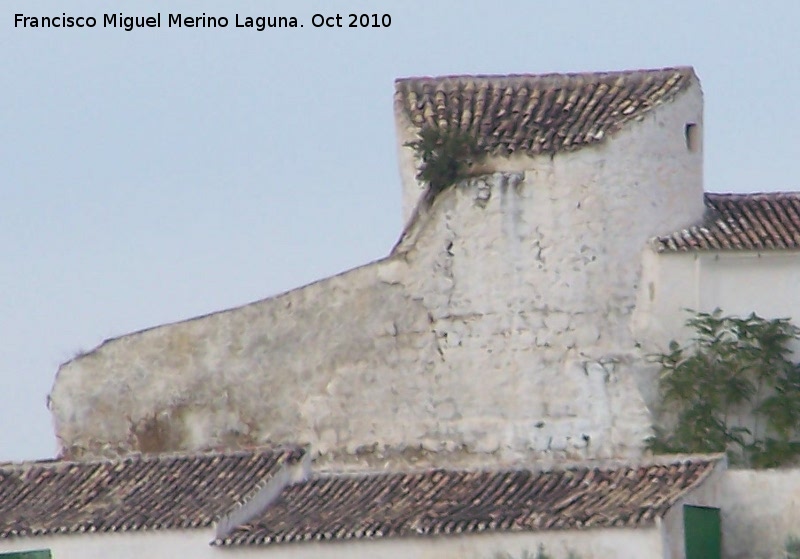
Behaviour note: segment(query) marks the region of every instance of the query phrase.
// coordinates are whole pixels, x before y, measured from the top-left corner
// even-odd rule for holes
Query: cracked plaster
[[[551,157],[541,156],[514,165],[523,168],[471,178],[440,194],[430,208],[419,211],[390,257],[275,297],[230,310],[113,339],[59,368],[51,399],[57,434],[67,454],[75,456],[137,450],[176,450],[289,442],[310,444],[322,466],[374,468],[397,464],[465,465],[539,459],[626,457],[639,454],[652,423],[637,368],[641,359],[629,327],[641,270],[640,254],[648,237],[684,226],[702,214],[701,154],[686,151],[683,134],[685,122],[701,122],[700,89],[696,86],[598,146]]]

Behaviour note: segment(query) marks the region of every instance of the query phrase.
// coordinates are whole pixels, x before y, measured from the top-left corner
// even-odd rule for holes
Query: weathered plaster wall
[[[710,507],[720,509],[720,515],[722,516],[723,493],[725,489],[725,477],[728,473],[726,460],[722,458],[717,464],[711,475],[696,488],[674,503],[662,520],[662,530],[664,537],[664,543],[665,559],[686,559],[684,520],[684,506]]]
[[[723,477],[721,494],[723,538],[723,555],[725,559],[781,558],[787,538],[792,536],[800,539],[800,469],[782,470],[728,470]]]
[[[442,537],[396,538],[374,541],[307,543],[280,545],[263,548],[230,549],[225,556],[237,558],[258,552],[276,559],[331,559],[345,557],[356,559],[406,559],[410,557],[417,559],[495,559],[499,557],[524,558],[526,552],[533,558],[541,544],[549,555],[555,559],[568,559],[570,551],[581,559],[662,559],[662,541],[658,530],[654,528],[639,529],[555,530],[546,532],[464,535],[454,535]]]
[[[456,535],[445,537],[398,538],[373,541],[363,540],[356,541],[315,543],[296,543],[281,545],[226,548],[208,545],[211,538],[206,530],[192,530],[102,534],[85,534],[22,538],[0,540],[0,553],[38,549],[51,549],[54,559],[105,559],[112,557],[121,559],[195,557],[201,559],[237,559],[269,557],[275,559],[318,559],[347,557],[354,559],[406,559],[410,557],[418,559],[495,559],[504,552],[521,559],[525,550],[533,555],[541,543],[554,559],[567,559],[569,551],[575,552],[582,559],[661,559],[661,539],[657,528],[644,529],[615,529],[529,533],[483,534],[470,536]]]
[[[702,122],[700,93],[696,86],[596,147],[550,157],[505,161],[510,170],[465,182],[439,196],[431,208],[422,208],[390,258],[285,294],[236,309],[111,340],[61,368],[52,392],[52,409],[61,443],[73,454],[134,449],[159,450],[281,442],[310,443],[326,463],[384,464],[385,460],[480,464],[488,454],[495,463],[528,458],[603,457],[637,455],[650,427],[650,414],[641,396],[640,359],[629,325],[641,272],[640,250],[650,236],[695,222],[702,213],[702,154],[686,150],[684,123]]]
[[[119,533],[90,533],[29,537],[0,538],[0,554],[13,552],[49,549],[53,559],[142,559],[174,559],[179,557],[218,558],[226,555],[208,544],[214,539],[211,530],[162,530]]]
[[[719,307],[727,314],[745,316],[753,312],[767,318],[792,318],[795,324],[800,325],[800,299],[786,295],[795,292],[800,284],[800,252],[790,251],[740,252],[728,251],[714,252],[666,253],[658,254],[647,247],[643,252],[643,277],[639,290],[633,322],[634,335],[645,352],[651,353],[665,350],[671,340],[687,340],[692,334],[683,324],[692,314],[685,309],[710,312]],[[642,386],[643,394],[648,405],[654,404],[657,398],[657,383]],[[800,343],[793,343],[794,359],[800,359]],[[651,375],[654,379],[656,372],[653,366]]]
[[[684,336],[683,324],[690,315],[685,309],[708,311],[720,308],[727,314],[746,316],[753,312],[768,318],[788,317],[800,324],[800,299],[786,295],[794,292],[800,284],[800,252],[783,250],[758,252],[744,251],[712,251],[658,254],[648,248],[643,253],[643,280],[638,299],[634,322],[637,337],[644,343],[665,348],[670,340]]]
[[[383,440],[392,444],[415,437],[414,426],[396,420],[429,416],[418,376],[438,357],[426,309],[399,285],[379,279],[387,263],[375,263],[262,302],[180,323],[163,326],[105,342],[97,350],[62,366],[52,392],[52,405],[58,436],[70,452],[139,449],[151,451],[254,444],[260,442],[309,442],[323,454],[338,448],[353,454],[359,446]]]

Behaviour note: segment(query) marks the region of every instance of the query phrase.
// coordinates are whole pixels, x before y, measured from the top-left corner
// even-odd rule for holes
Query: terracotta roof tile
[[[530,531],[556,529],[649,525],[664,514],[675,501],[709,476],[716,463],[714,459],[692,459],[664,465],[632,466],[601,469],[586,467],[540,472],[521,470],[499,472],[434,470],[425,472],[319,476],[285,488],[279,498],[254,522],[236,528],[226,537],[216,540],[216,545],[243,545],[326,540],[336,540],[499,531]]]
[[[92,531],[107,532],[150,529],[187,528],[206,527],[262,487],[284,464],[297,462],[304,455],[301,449],[276,449],[258,451],[186,455],[132,456],[114,460],[78,462],[37,462],[0,465],[0,537],[25,536]]]
[[[491,76],[460,76],[405,78],[396,81],[395,103],[397,108],[408,116],[412,125],[418,129],[428,126],[459,129],[474,136],[482,148],[495,155],[509,155],[520,151],[531,155],[577,149],[601,141],[618,130],[627,122],[638,117],[686,88],[694,75],[691,67],[599,73]]]
[[[739,194],[715,194],[709,193],[705,194],[706,214],[701,224],[654,239],[654,245],[657,251],[728,250],[800,249],[800,192],[777,192],[773,193]]]

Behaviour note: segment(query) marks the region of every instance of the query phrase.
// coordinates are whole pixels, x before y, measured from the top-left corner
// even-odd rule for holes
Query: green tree
[[[800,339],[800,330],[787,319],[765,319],[754,314],[744,317],[724,316],[719,309],[712,313],[697,313],[686,322],[695,334],[690,342],[684,345],[672,340],[668,352],[652,356],[661,367],[659,386],[662,399],[662,416],[670,427],[658,426],[654,437],[650,441],[650,448],[657,452],[727,452],[731,462],[751,467],[774,467],[793,461],[800,453],[800,442],[797,438],[800,427],[800,366],[791,361],[790,341]]]

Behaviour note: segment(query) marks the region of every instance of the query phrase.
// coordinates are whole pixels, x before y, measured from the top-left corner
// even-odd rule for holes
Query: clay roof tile
[[[207,527],[255,493],[284,465],[295,463],[302,459],[304,451],[298,448],[288,448],[184,455],[134,455],[111,460],[99,460],[78,462],[58,461],[32,462],[0,465],[0,537],[62,533],[106,532]]]
[[[406,473],[337,474],[321,475],[285,488],[276,501],[258,518],[213,543],[217,545],[267,545],[285,541],[364,539],[494,531],[527,531],[599,527],[652,525],[682,496],[703,482],[713,471],[717,459],[697,457],[670,464],[602,468],[572,467],[547,471],[517,470],[493,471],[434,470]]]
[[[658,252],[677,252],[695,250],[800,250],[800,192],[775,192],[748,194],[725,194],[709,193],[705,195],[706,214],[701,222],[689,228],[658,237],[653,242]]]
[[[687,88],[694,74],[691,68],[679,67],[660,69],[602,73],[489,76],[457,76],[404,78],[396,81],[395,99],[397,106],[417,129],[427,126],[459,129],[474,136],[489,153],[506,156],[520,151],[532,155],[572,150],[602,141],[630,120],[639,118],[647,111]]]

